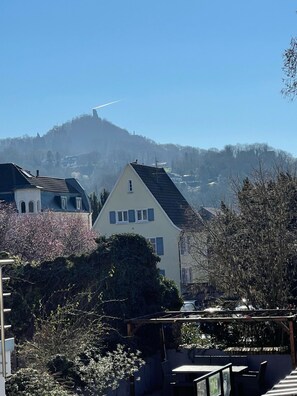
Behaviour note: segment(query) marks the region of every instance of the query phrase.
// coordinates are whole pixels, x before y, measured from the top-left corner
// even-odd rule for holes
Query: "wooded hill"
[[[233,198],[229,188],[231,179],[242,179],[248,175],[260,165],[269,169],[280,164],[286,164],[295,165],[296,161],[290,154],[270,147],[266,144],[227,146],[222,150],[213,149],[207,150],[186,146],[182,146],[171,144],[159,144],[145,137],[136,134],[132,134],[99,117],[95,110],[92,115],[83,115],[52,129],[42,136],[38,133],[35,137],[26,136],[15,138],[0,139],[0,163],[13,162],[33,173],[37,170],[43,175],[58,177],[76,177],[88,193],[94,192],[99,193],[104,188],[110,191],[125,164],[136,160],[146,165],[158,165],[165,167],[174,181],[189,201],[196,206],[217,206],[221,199],[228,201]]]

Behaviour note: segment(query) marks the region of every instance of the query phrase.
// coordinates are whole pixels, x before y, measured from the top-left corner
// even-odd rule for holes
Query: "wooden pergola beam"
[[[138,328],[146,324],[153,324],[157,325],[183,323],[240,323],[263,322],[274,322],[280,324],[285,331],[289,334],[291,359],[293,368],[296,369],[296,359],[295,344],[294,325],[297,315],[297,311],[287,310],[254,310],[252,311],[221,311],[211,314],[207,313],[207,317],[205,311],[196,311],[183,313],[178,311],[167,311],[132,319],[126,321],[128,336],[132,336],[136,332]]]

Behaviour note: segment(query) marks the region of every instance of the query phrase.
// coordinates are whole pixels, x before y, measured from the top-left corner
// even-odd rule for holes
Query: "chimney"
[[[39,177],[39,170],[36,170],[36,177]]]

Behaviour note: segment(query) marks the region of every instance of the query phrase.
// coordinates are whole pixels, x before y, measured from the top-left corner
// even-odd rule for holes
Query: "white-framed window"
[[[133,223],[137,222],[139,223],[143,223],[151,221],[154,221],[154,210],[153,208],[150,208],[146,209],[134,209],[120,210],[116,211],[114,210],[109,212],[109,220],[110,224]]]
[[[61,196],[61,208],[65,210],[66,208],[67,210],[67,197],[65,196]]]
[[[82,198],[80,197],[76,197],[76,209],[78,210],[82,210]]]
[[[192,278],[192,268],[182,268],[181,278],[182,278],[181,280],[183,284],[185,284],[192,283],[193,279]]]
[[[153,249],[154,253],[155,253],[160,256],[164,255],[164,244],[163,237],[157,237],[153,238],[147,238],[147,241],[150,242],[151,245]]]
[[[148,240],[150,243],[153,249],[153,252],[156,253],[156,238],[148,238]]]
[[[32,201],[30,201],[28,206],[29,212],[30,213],[34,213],[34,202]]]
[[[184,255],[186,252],[186,242],[184,236],[181,236],[180,241],[180,251],[181,255]]]
[[[129,193],[133,192],[133,185],[132,180],[128,180],[128,192],[131,192]]]
[[[180,240],[180,251],[181,255],[186,255],[191,253],[191,238],[188,234],[187,236],[183,235]]]
[[[26,213],[26,203],[23,201],[21,201],[20,204],[20,209],[21,213]]]
[[[188,252],[190,255],[192,248],[191,236],[189,236],[188,234],[187,239],[187,246]]]
[[[128,211],[126,210],[122,210],[124,211],[117,211],[117,223],[124,223],[128,222]]]
[[[141,210],[136,210],[136,218],[137,222],[141,222],[148,221],[148,210],[146,209],[139,209]]]

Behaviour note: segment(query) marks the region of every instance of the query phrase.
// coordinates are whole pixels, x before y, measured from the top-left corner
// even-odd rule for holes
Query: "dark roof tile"
[[[67,183],[67,181],[72,179],[63,179],[48,177],[38,176],[33,176],[31,173],[12,163],[7,163],[5,164],[0,164],[0,192],[4,192],[11,191],[17,188],[21,188],[40,187],[45,191],[57,192],[62,193],[73,193],[77,192],[77,188],[76,190],[71,183]]]
[[[188,228],[193,226],[195,221],[199,217],[186,200],[163,168],[142,165],[135,163],[130,164],[137,173],[171,220],[175,225],[181,228]]]
[[[83,209],[89,212],[91,211],[90,203],[85,192],[76,179],[72,178],[64,179],[42,176],[33,176],[31,173],[12,163],[0,164],[0,199],[11,201],[13,196],[13,191],[17,189],[30,188],[40,188],[43,193],[52,193],[52,195],[73,194],[82,197]],[[44,201],[45,196],[43,198]]]

